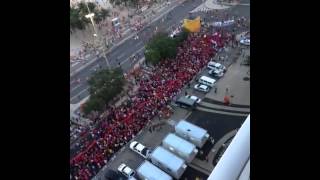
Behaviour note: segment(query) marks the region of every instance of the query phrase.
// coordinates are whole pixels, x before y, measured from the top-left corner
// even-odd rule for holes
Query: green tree
[[[70,27],[73,29],[84,29],[85,27],[90,21],[82,16],[79,8],[70,8]]]
[[[102,8],[100,9],[97,7],[95,3],[89,2],[87,8],[87,4],[84,2],[80,2],[76,8],[70,8],[70,27],[73,29],[77,28],[78,29],[85,29],[86,25],[90,23],[90,19],[89,19],[85,17],[88,13],[89,15],[88,6],[90,10],[90,12],[95,14],[94,18],[95,22],[99,23],[100,22],[110,15],[110,11]]]
[[[94,18],[95,22],[99,23],[99,22],[103,21],[106,17],[110,17],[110,11],[103,8],[100,8],[102,9],[98,11],[97,9],[95,12],[95,14]]]
[[[146,53],[145,51],[146,58],[146,62],[149,63],[153,64],[153,65],[159,62],[160,60],[168,58],[173,58],[176,56],[177,52],[177,46],[179,45],[178,41],[172,38],[168,37],[168,34],[160,32],[161,33],[156,34],[146,46]]]
[[[94,110],[99,111],[103,110],[105,105],[111,101],[115,96],[122,92],[125,81],[123,75],[121,68],[115,68],[117,69],[109,70],[102,70],[95,73],[88,81],[90,87],[89,90],[90,96],[89,100],[85,103],[84,108],[84,113],[87,114]]]
[[[186,40],[190,32],[186,29],[184,28],[182,28],[182,30],[175,38],[177,44],[180,45],[182,42]]]
[[[160,60],[161,58],[160,54],[158,50],[150,49],[149,49],[145,51],[145,55],[146,61],[147,63],[151,63],[153,65],[157,64]]]

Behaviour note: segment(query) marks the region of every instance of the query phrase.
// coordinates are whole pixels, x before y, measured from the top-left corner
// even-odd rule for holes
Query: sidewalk
[[[225,74],[222,78],[217,81],[216,85],[217,89],[217,93],[214,93],[214,91],[210,91],[205,97],[209,99],[212,99],[218,101],[223,102],[224,100],[225,95],[229,96],[232,98],[230,100],[232,104],[246,105],[250,105],[250,79],[245,79],[245,77],[251,78],[250,77],[248,73],[251,67],[247,66],[240,65],[243,59],[242,54],[238,57],[237,57],[236,62],[233,63],[233,59],[238,55],[234,54],[232,57],[232,54],[231,54],[227,63],[228,64],[224,63],[226,66],[230,65]],[[246,53],[250,53],[248,49],[244,52]],[[235,51],[234,49],[231,51]]]

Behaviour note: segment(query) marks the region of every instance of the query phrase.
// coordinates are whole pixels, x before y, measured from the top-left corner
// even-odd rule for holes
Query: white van
[[[180,178],[186,169],[187,167],[184,160],[178,156],[167,150],[161,146],[158,146],[152,153],[150,156],[150,158],[151,162],[165,172],[177,179],[181,179]]]
[[[160,169],[148,161],[145,160],[137,169],[136,171],[140,179],[145,180],[172,180],[172,177],[168,175],[168,174],[164,172]]]
[[[200,83],[206,85],[210,87],[214,87],[216,80],[208,77],[206,76],[201,76],[201,78],[197,81]]]
[[[188,163],[190,163],[195,157],[198,152],[198,151],[195,145],[176,135],[172,133],[170,133],[163,139],[162,144],[162,146],[177,155],[183,159]]]
[[[210,137],[207,131],[207,130],[188,122],[184,120],[180,120],[175,126],[175,134],[181,137],[197,146],[197,147],[202,148],[202,147],[209,138]]]
[[[225,72],[226,71],[226,67],[223,65],[219,63],[212,61],[210,61],[207,66],[208,69],[213,70]]]

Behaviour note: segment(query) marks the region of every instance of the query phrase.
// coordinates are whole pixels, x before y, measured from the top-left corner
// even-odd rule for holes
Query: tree
[[[99,111],[103,110],[105,105],[116,96],[123,91],[124,81],[123,73],[120,67],[115,69],[111,70],[102,70],[95,73],[88,81],[90,87],[89,90],[90,96],[89,100],[85,103],[84,108],[84,113],[87,114],[94,110]]]
[[[87,4],[84,2],[80,2],[77,6],[76,8],[70,8],[70,27],[73,29],[77,28],[78,29],[83,30],[81,29],[85,29],[86,25],[90,23],[90,19],[89,19],[85,17],[88,13],[89,15],[88,6],[90,10],[90,12],[95,14],[94,18],[95,22],[99,23],[100,22],[110,15],[110,11],[102,8],[100,9],[97,7],[95,3],[89,2],[87,8]]]
[[[182,28],[182,31],[177,35],[176,35],[175,39],[179,46],[183,41],[185,41],[186,40],[190,32],[186,28]]]
[[[149,49],[145,51],[145,56],[147,63],[151,63],[153,65],[157,64],[161,58],[159,51],[153,49]]]
[[[84,18],[83,17],[81,12],[79,8],[70,8],[70,27],[73,29],[80,29],[80,30],[85,28],[85,27],[90,21],[88,19]]]
[[[103,21],[106,17],[110,17],[110,11],[103,8],[101,8],[101,10],[95,12],[95,14],[94,18],[95,22],[99,23],[99,22]]]
[[[146,53],[145,51],[146,58],[146,62],[148,63],[155,64],[159,62],[160,60],[168,58],[173,58],[176,56],[177,52],[177,46],[179,45],[176,40],[169,37],[168,34],[160,32],[161,33],[156,34],[146,46]]]

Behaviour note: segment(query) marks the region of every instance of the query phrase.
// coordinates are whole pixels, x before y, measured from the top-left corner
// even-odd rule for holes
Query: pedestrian
[[[205,158],[206,162],[210,161],[209,160],[208,154]]]
[[[214,93],[217,94],[217,87],[215,87]]]
[[[228,93],[229,89],[227,87],[226,89],[226,93]]]
[[[187,90],[186,92],[185,90],[185,96],[189,95],[188,94]]]

